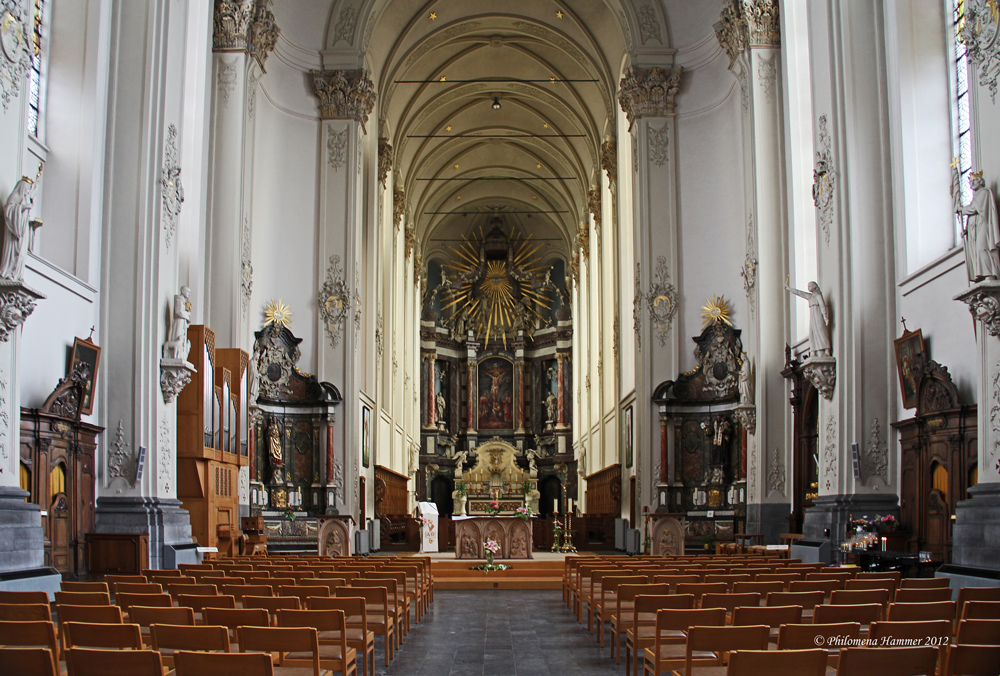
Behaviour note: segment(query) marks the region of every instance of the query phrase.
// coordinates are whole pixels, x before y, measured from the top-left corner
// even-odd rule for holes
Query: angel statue
[[[829,331],[829,314],[826,302],[818,285],[814,280],[807,285],[808,291],[804,291],[791,287],[786,283],[784,288],[795,295],[808,300],[810,311],[809,344],[810,348],[810,357],[831,356],[832,346]]]
[[[959,172],[956,161],[952,165],[952,192],[954,211],[960,218],[966,217],[962,230],[965,241],[965,254],[968,274],[970,282],[975,283],[987,278],[1000,279],[1000,260],[997,249],[1000,242],[1000,225],[994,193],[986,186],[982,171],[970,173],[970,186],[973,192],[969,205],[962,205]]]

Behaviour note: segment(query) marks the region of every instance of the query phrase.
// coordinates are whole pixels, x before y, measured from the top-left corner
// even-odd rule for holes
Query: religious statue
[[[526,450],[526,456],[528,460],[530,476],[534,477],[537,476],[537,461],[538,455],[537,451],[530,449]]]
[[[815,280],[808,283],[808,291],[804,291],[791,287],[786,283],[784,288],[795,295],[808,300],[810,309],[809,345],[811,357],[824,356],[830,356],[832,348],[829,332],[829,312],[821,290]]]
[[[256,408],[260,390],[260,383],[259,362],[261,355],[261,347],[255,344],[255,349],[249,361],[248,388],[248,397],[247,402],[249,407]]]
[[[169,359],[186,360],[190,349],[190,344],[187,334],[191,316],[190,288],[186,286],[182,286],[179,294],[174,296],[172,321],[170,326],[169,339],[164,346],[163,351],[164,358]]]
[[[272,467],[283,467],[283,458],[281,442],[281,434],[280,423],[276,420],[272,419],[269,424],[268,429],[268,446]]]
[[[749,357],[745,352],[741,352],[740,361],[739,385],[740,401],[740,405],[753,405],[754,401],[753,393],[752,368]]]
[[[732,426],[728,419],[722,416],[717,416],[713,422],[713,435],[711,464],[716,465],[724,465],[726,462],[726,439],[731,431]]]
[[[445,423],[446,400],[441,392],[438,392],[435,398],[436,408],[436,417],[438,422]]]
[[[1000,279],[1000,260],[997,249],[1000,242],[1000,224],[994,194],[986,185],[981,171],[970,174],[970,185],[973,191],[972,199],[968,205],[961,205],[961,191],[958,185],[960,180],[957,167],[953,166],[952,172],[953,178],[952,192],[955,212],[961,217],[967,217],[962,230],[965,241],[965,253],[968,275],[971,282],[975,283],[987,278]]]
[[[454,455],[455,463],[455,471],[457,475],[462,473],[465,460],[468,453],[467,449],[462,451]]]
[[[409,451],[409,475],[415,475],[419,468],[419,446],[415,443],[411,443]]]
[[[558,401],[556,395],[551,392],[550,391],[545,400],[545,404],[547,413],[547,422],[555,422],[557,414],[557,407]]]
[[[25,175],[16,183],[4,207],[4,233],[2,249],[0,253],[0,277],[10,280],[19,281],[23,278],[23,270],[30,239],[30,214],[42,169],[42,164],[39,164],[38,172],[34,180]]]

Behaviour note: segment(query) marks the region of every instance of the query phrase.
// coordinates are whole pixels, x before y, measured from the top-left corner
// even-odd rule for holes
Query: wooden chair
[[[394,657],[395,641],[395,624],[388,601],[388,595],[384,587],[359,587],[347,586],[336,588],[336,596],[346,598],[360,598],[365,600],[368,625],[375,635],[383,635],[383,647],[385,666],[389,666],[390,660]]]
[[[736,608],[742,606],[760,606],[760,593],[752,592],[754,593],[724,593],[720,594],[716,593],[707,593],[702,596],[701,601],[701,607],[706,608],[721,607],[727,611],[727,618],[731,619]]]
[[[16,591],[0,590],[0,604],[49,604],[49,598],[47,593],[43,591]]]
[[[276,654],[275,676],[290,672],[292,668],[298,668],[297,675],[302,673],[301,667],[311,667],[313,676],[320,676],[321,672],[317,629],[308,627],[242,627],[238,630],[241,652],[260,652]]]
[[[804,580],[796,580],[789,583],[788,592],[804,592],[819,591],[823,592],[825,598],[829,598],[831,594],[836,590],[843,590],[845,582],[842,580],[827,580],[808,579]]]
[[[964,619],[1000,619],[1000,601],[978,601],[970,600],[965,602],[961,618]]]
[[[838,665],[841,648],[856,642],[859,638],[861,626],[856,621],[846,623],[815,624],[786,624],[779,627],[777,646],[777,650],[791,650],[810,649],[821,645],[828,652],[828,660],[832,667]]]
[[[855,622],[861,624],[861,637],[867,636],[870,624],[883,619],[883,607],[878,604],[846,604],[840,605],[825,604],[815,606],[812,621],[817,624],[825,624]]]
[[[626,574],[622,569],[616,568],[597,569],[590,572],[589,576],[585,579],[588,585],[581,595],[580,611],[577,618],[582,622],[582,613],[583,605],[586,604],[587,608],[587,623],[588,631],[593,633],[594,629],[594,610],[601,592],[601,587],[604,577],[622,576]]]
[[[874,603],[884,606],[888,604],[890,597],[890,592],[886,589],[844,589],[833,591],[830,598],[831,605],[847,605],[870,604]]]
[[[238,603],[242,603],[242,599],[246,596],[273,596],[273,590],[269,585],[251,584],[228,584],[222,586],[220,591],[224,595],[231,595],[235,597]]]
[[[901,589],[917,589],[940,588],[950,588],[951,579],[947,577],[938,577],[936,578],[902,578],[899,587]]]
[[[963,618],[964,608],[964,604],[968,601],[991,601],[1000,602],[1000,586],[996,587],[961,587],[958,591],[958,616]]]
[[[57,591],[55,594],[55,603],[58,605],[110,605],[111,603],[109,594],[101,592],[81,592]],[[49,603],[46,599],[45,604]]]
[[[314,627],[319,633],[319,650],[320,666],[346,675],[357,671],[357,650],[348,644],[348,635],[345,612],[338,609],[314,609],[310,610],[283,610],[278,613],[278,625],[282,627]],[[290,666],[296,666],[297,656],[288,655],[285,662]]]
[[[947,587],[927,588],[910,588],[902,587],[896,590],[893,600],[896,603],[929,603],[945,601],[951,601],[953,597],[951,589]]]
[[[935,676],[938,660],[938,648],[926,646],[917,647],[850,647],[842,649],[837,674],[847,676]]]
[[[954,624],[957,603],[953,601],[942,601],[938,602],[894,603],[889,604],[886,619],[900,621],[916,621],[946,619]]]
[[[982,645],[960,644],[947,647],[947,662],[942,672],[942,676],[995,676],[1000,673],[1000,645]]]
[[[103,650],[84,648],[74,648],[66,652],[66,663],[69,676],[107,676],[111,674],[120,674],[130,676],[162,676],[162,662],[158,652],[143,650]]]
[[[829,654],[823,649],[807,649],[805,650],[784,650],[780,651],[758,650],[737,650],[730,657],[726,676],[772,676],[776,674],[793,674],[797,676],[825,676]]]
[[[988,619],[964,619],[959,622],[955,637],[955,644],[1000,645],[1000,620]]]
[[[738,593],[742,593],[755,592],[761,594],[762,598],[766,598],[767,594],[773,592],[781,592],[785,590],[785,586],[782,582],[774,581],[769,582],[751,581],[737,581],[733,586],[733,592]]]
[[[769,628],[762,625],[750,625],[748,626],[691,626],[688,631],[685,652],[684,669],[682,673],[686,676],[695,676],[698,666],[722,666],[730,652],[743,650],[766,651],[769,639]]]
[[[109,593],[109,588],[107,582],[88,582],[66,581],[62,581],[60,585],[61,591],[84,592],[98,592]]]
[[[206,652],[230,652],[230,639],[229,630],[226,626],[212,625],[187,626],[154,624],[151,629],[152,648],[160,653],[164,666],[174,666],[174,653],[180,650]]]
[[[812,617],[813,609],[824,602],[825,594],[821,591],[810,591],[808,592],[776,592],[768,594],[765,601],[765,606],[780,606],[797,605],[803,607],[803,618],[808,619]]]
[[[902,572],[898,571],[859,571],[853,579],[892,579],[896,581],[898,587],[902,577]]]
[[[58,671],[56,665],[56,659],[52,650],[45,648],[0,648],[0,673],[22,676],[58,676]]]
[[[184,575],[180,569],[144,569],[139,572],[150,580],[152,576],[171,577],[180,577]]]
[[[701,582],[701,575],[692,573],[684,574],[676,574],[654,574],[652,579],[653,583],[660,584],[666,584],[670,586],[671,591],[675,591],[678,584],[685,583],[697,583]]]
[[[363,598],[343,597],[328,598],[314,597],[309,599],[310,609],[324,610],[333,609],[342,611],[345,616],[347,639],[347,644],[361,653],[362,674],[365,676],[374,675],[375,671],[374,661],[375,635],[368,627],[366,603]]]
[[[612,636],[611,654],[616,658],[616,664],[621,664],[621,644],[628,618],[632,615],[636,597],[640,595],[669,595],[669,586],[664,584],[623,584],[618,586],[614,609],[608,611],[609,630]]]
[[[394,580],[360,578],[352,581],[351,587],[379,587],[386,588],[389,612],[394,617],[395,628],[396,648],[401,645],[404,632],[406,631],[404,617],[408,619],[408,614],[405,610],[404,600],[399,592],[398,583]]]
[[[736,626],[759,625],[767,625],[770,629],[770,642],[776,642],[778,637],[778,630],[782,624],[801,624],[802,610],[801,606],[772,606],[768,607],[752,606],[742,606],[736,608],[732,615],[731,624]]]
[[[124,608],[127,615],[131,606],[162,607],[166,608],[173,607],[173,602],[171,596],[165,593],[159,594],[135,594],[128,593],[116,595],[115,601],[118,606]]]
[[[130,622],[140,625],[140,631],[146,646],[152,646],[150,627],[154,624],[184,625],[189,626],[195,624],[194,610],[187,607],[166,607],[132,606],[127,609]]]
[[[212,653],[179,651],[174,654],[175,676],[275,676],[270,655],[263,653]]]
[[[80,622],[98,624],[120,624],[124,622],[122,611],[118,606],[68,606],[57,606],[56,613],[59,621],[58,636],[58,642],[62,649],[66,648],[64,625],[68,622]]]
[[[700,582],[702,583],[678,583],[675,589],[675,593],[680,594],[694,594],[696,601],[696,605],[700,603],[702,596],[708,593],[725,593],[729,590],[726,582],[708,583]]]
[[[58,655],[58,643],[55,626],[51,621],[34,620],[36,621],[0,621],[0,645],[7,647],[36,648],[44,648],[52,651],[53,655]]]
[[[753,580],[753,576],[745,573],[706,573],[703,582],[708,583],[712,583],[723,582],[727,584],[727,591],[733,591],[733,586],[738,582],[749,582]]]
[[[11,604],[0,604],[0,621],[52,621],[50,605],[48,603],[42,604],[22,604],[15,603]]]
[[[177,601],[179,607],[190,607],[195,612],[196,622],[204,617],[204,610],[207,608],[221,608],[236,609],[235,597],[231,596],[205,596],[195,595],[191,596],[182,594],[178,596]]]
[[[897,589],[898,583],[896,579],[892,578],[858,578],[845,581],[844,591],[867,590],[887,590],[890,599]]]
[[[114,583],[113,590],[116,597],[120,594],[124,593],[131,594],[158,594],[163,593],[163,588],[161,584],[157,583]]]
[[[640,585],[649,582],[646,575],[621,575],[603,577],[601,581],[600,592],[594,605],[593,621],[597,628],[598,640],[603,649],[605,643],[605,625],[613,608],[617,606],[618,589],[623,585]]]
[[[273,623],[279,610],[286,609],[300,609],[302,606],[299,598],[295,597],[273,596],[245,596],[242,602],[243,608],[254,608],[263,609],[267,611]]]
[[[139,626],[135,624],[102,624],[75,622],[66,622],[64,629],[64,635],[66,643],[66,650],[71,650],[75,648],[92,648],[126,650],[143,650],[144,646]]]
[[[282,586],[277,588],[276,593],[279,596],[291,596],[299,598],[301,606],[305,606],[308,598],[314,596],[323,597],[327,597],[331,595],[331,591],[329,587],[301,586],[295,585],[293,586]]]
[[[910,645],[935,647],[940,654],[951,641],[953,627],[952,623],[946,620],[931,620],[927,621],[881,621],[872,623],[869,632],[869,638],[874,646],[905,646]]]
[[[260,608],[239,608],[235,609],[221,608],[206,608],[203,613],[205,625],[224,626],[229,631],[230,649],[234,650],[238,642],[238,634],[237,629],[241,626],[271,626],[271,618],[267,610]]]
[[[658,611],[662,609],[695,609],[695,598],[693,594],[682,595],[670,594],[668,595],[639,595],[635,597],[631,623],[626,629],[625,647],[626,655],[626,673],[638,674],[639,657],[644,649],[653,645]]]
[[[661,609],[657,611],[652,644],[643,650],[643,674],[650,673],[655,676],[664,671],[672,670],[686,663],[687,651],[686,646],[690,637],[689,630],[695,626],[724,626],[726,618],[724,609],[718,608],[708,609]],[[715,658],[714,654],[702,654],[698,663],[714,663]],[[689,665],[686,674],[690,673]]]
[[[426,610],[427,596],[423,581],[423,567],[418,564],[407,565],[400,561],[384,566],[380,572],[403,572],[405,576],[407,594],[412,596],[414,605],[414,618],[416,622],[419,622]]]
[[[144,575],[106,575],[103,580],[112,588],[115,583],[144,583],[148,581]]]
[[[192,585],[188,584],[178,585],[168,585],[168,591],[172,597],[176,598],[181,595],[192,596],[215,596],[219,594],[219,589],[215,584],[201,583]]]

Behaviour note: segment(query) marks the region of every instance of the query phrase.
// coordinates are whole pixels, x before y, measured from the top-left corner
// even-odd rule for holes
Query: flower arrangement
[[[851,518],[849,522],[850,530],[857,533],[867,532],[869,533],[895,530],[898,524],[896,517],[891,514],[883,516],[876,515],[873,519],[869,519],[866,515],[859,518]]]
[[[485,508],[485,512],[490,515],[496,515],[500,513],[501,509],[499,504],[497,500],[493,499]]]
[[[468,496],[468,489],[465,481],[460,480],[455,482],[454,487],[455,485],[454,491],[457,495],[462,496]]]
[[[523,506],[519,507],[515,510],[515,515],[520,517],[526,521],[535,515],[529,506]]]
[[[553,520],[553,542],[551,550],[553,552],[560,551],[562,544],[563,523],[557,518]]]
[[[421,525],[422,528],[427,528],[432,533],[434,529],[434,520],[430,518],[424,516],[420,516],[416,519]]]
[[[483,545],[486,557],[487,563],[474,567],[473,570],[481,570],[485,572],[498,571],[508,570],[511,567],[504,564],[498,564],[494,563],[494,556],[499,553],[501,549],[500,545],[496,540],[491,538],[484,542]]]

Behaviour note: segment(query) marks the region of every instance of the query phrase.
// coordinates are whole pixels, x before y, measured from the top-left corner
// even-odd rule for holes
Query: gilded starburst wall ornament
[[[280,297],[276,302],[274,299],[269,300],[265,306],[264,312],[265,316],[265,326],[273,324],[286,328],[290,328],[293,313],[288,306]]]

